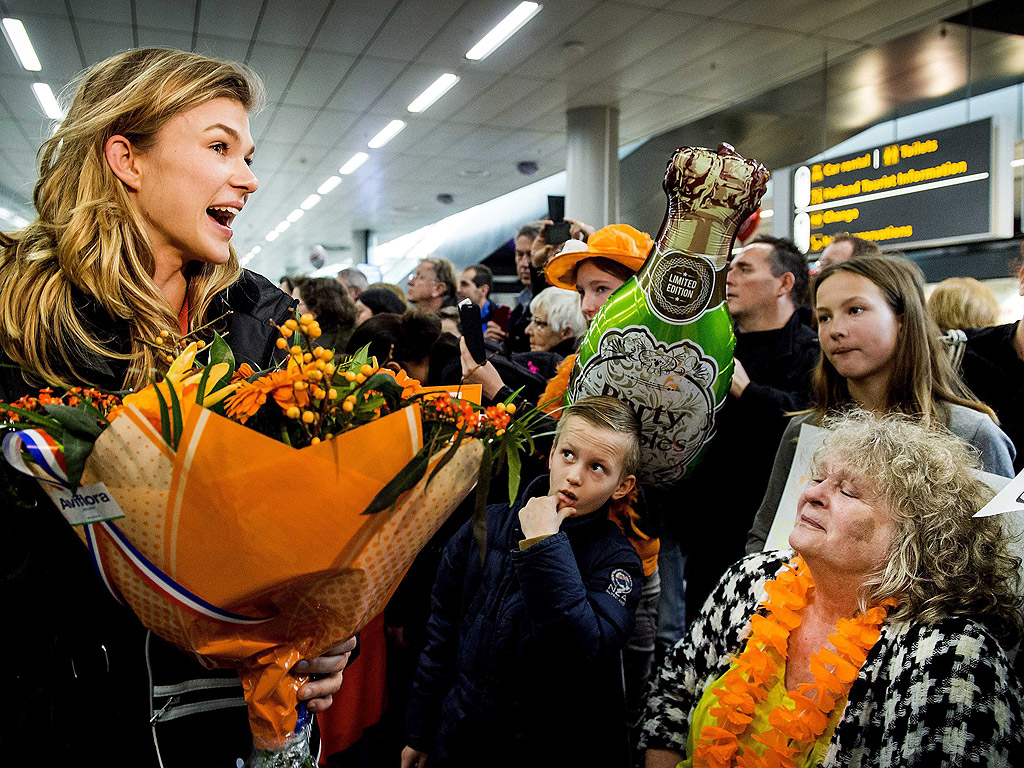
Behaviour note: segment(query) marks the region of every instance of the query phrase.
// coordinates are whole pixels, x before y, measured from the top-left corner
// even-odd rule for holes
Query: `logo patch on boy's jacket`
[[[624,570],[620,568],[614,570],[610,576],[610,583],[606,590],[607,593],[611,595],[624,606],[626,602],[626,598],[633,588],[633,581],[630,575]]]

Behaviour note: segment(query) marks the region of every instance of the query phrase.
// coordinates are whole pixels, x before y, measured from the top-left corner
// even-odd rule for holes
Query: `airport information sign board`
[[[877,242],[880,247],[894,249],[975,240],[993,236],[992,122],[990,118],[803,165],[794,172],[794,240],[808,254],[820,253],[837,234],[848,233]]]

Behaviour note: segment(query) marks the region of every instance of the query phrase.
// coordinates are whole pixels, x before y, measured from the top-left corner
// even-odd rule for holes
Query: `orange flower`
[[[293,389],[295,382],[304,378],[305,367],[294,362],[294,358],[290,358],[288,366],[284,369],[273,371],[258,378],[252,382],[241,381],[234,395],[228,398],[226,414],[230,418],[244,424],[246,420],[255,414],[266,401],[268,395],[272,395],[276,403],[284,410],[293,405],[303,407],[309,402],[307,391],[296,393]],[[302,394],[300,403],[297,394]]]
[[[235,383],[239,381],[246,380],[253,376],[255,372],[247,363],[242,363],[232,375],[230,383]]]
[[[402,398],[406,399],[422,391],[423,387],[419,381],[412,378],[401,368],[396,372],[386,368],[378,368],[376,372],[390,375],[395,378],[397,383],[403,387]]]

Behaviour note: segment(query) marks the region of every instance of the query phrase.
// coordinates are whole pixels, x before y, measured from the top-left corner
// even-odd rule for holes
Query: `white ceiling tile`
[[[90,64],[98,62],[120,52],[130,49],[134,45],[131,24],[126,24],[80,20],[76,19],[76,23],[84,51]]]
[[[361,57],[347,74],[341,87],[335,90],[332,98],[324,105],[330,109],[350,111],[367,109],[379,97],[402,70],[405,64],[392,60]]]
[[[472,133],[474,129],[474,125],[454,123],[449,121],[436,127],[432,132],[425,136],[409,151],[418,155],[428,157],[434,157],[442,155],[451,144]]]
[[[375,0],[371,3],[364,0],[339,0],[332,8],[315,41],[316,48],[351,54],[358,54],[362,52],[377,33],[380,26],[401,0]],[[396,58],[397,52],[389,57]]]
[[[30,15],[44,15],[60,17],[66,17],[66,7],[63,0],[7,0],[5,5],[10,16],[23,20]]]
[[[452,118],[456,121],[477,124],[485,124],[493,117],[504,111],[510,103],[515,103],[536,93],[541,93],[548,88],[558,88],[555,84],[533,78],[506,76],[496,81],[487,89],[466,105]]]
[[[88,20],[119,24],[131,25],[131,13],[130,0],[70,0],[70,6],[76,22],[83,20]]]
[[[197,40],[196,51],[202,54],[237,62],[244,62],[249,44],[247,40],[237,39],[200,34]]]
[[[695,15],[716,16],[723,14],[729,9],[735,7],[742,7],[747,0],[673,0],[664,7],[668,10]]]
[[[353,56],[318,50],[311,50],[307,54],[299,71],[284,97],[285,103],[318,108],[322,106],[335,87],[354,64],[357,59]]]
[[[305,135],[310,125],[318,113],[317,109],[296,106],[278,105],[273,111],[273,117],[264,134],[259,142],[295,142]]]
[[[411,60],[445,24],[449,22],[462,4],[462,0],[404,0],[386,23],[367,51],[368,55],[386,58],[398,58]]]
[[[196,3],[192,0],[135,0],[136,8],[136,17],[138,26],[142,26],[172,30],[189,33],[190,38],[194,26]],[[207,3],[200,3],[200,13],[203,7]]]
[[[199,36],[210,36],[216,38],[229,38],[249,41],[252,37],[261,7],[261,2],[238,2],[238,0],[206,0],[200,5],[199,28]]]
[[[189,50],[191,46],[191,32],[186,32],[170,29],[152,28],[139,26],[138,31],[139,47],[165,47],[183,50]]]
[[[324,110],[316,116],[302,140],[312,145],[326,147],[333,147],[344,137],[360,117],[360,113],[356,112]]]
[[[252,56],[249,63],[262,77],[267,90],[268,99],[272,102],[279,100],[297,65],[303,53],[303,49],[299,47],[275,45],[264,42],[258,42],[254,47]]]
[[[266,4],[266,9],[259,28],[258,41],[274,44],[305,47],[310,44],[322,16],[329,5],[329,0],[288,0],[288,2],[270,2]]]

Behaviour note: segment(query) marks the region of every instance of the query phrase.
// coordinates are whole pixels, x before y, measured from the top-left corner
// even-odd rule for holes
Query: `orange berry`
[[[364,364],[360,369],[360,373],[364,376],[369,376],[373,374],[374,370],[370,365]]]
[[[316,415],[313,411],[305,410],[302,414],[301,418],[304,423],[308,424],[312,423],[315,419]]]
[[[316,445],[320,443],[321,441],[319,437],[313,437],[311,440],[311,445]]]
[[[353,411],[354,407],[353,403],[347,400],[343,403],[342,407],[344,411],[349,412]]]
[[[329,349],[319,348],[322,349],[322,358],[325,362],[329,362],[333,359],[334,355],[333,351]]]
[[[503,403],[499,402],[496,406],[496,409],[501,412],[505,412],[507,410],[507,406]]]
[[[310,313],[305,313],[300,316],[299,321],[300,323],[311,324],[314,320],[314,316]]]
[[[162,345],[163,343],[163,338],[161,337],[156,337],[153,342],[157,345]]]
[[[307,334],[309,329],[307,325],[304,323],[300,323],[299,326],[299,332],[303,334]]]
[[[278,338],[276,344],[278,348],[283,350],[288,348],[288,341],[284,338]]]
[[[293,331],[286,326],[282,326],[279,330],[280,333],[283,338],[288,338],[293,335]]]
[[[506,409],[507,413],[511,414],[515,414],[515,413],[517,409],[516,405],[513,403],[509,403],[506,407]]]
[[[361,384],[365,382],[367,378],[364,374],[361,373],[356,375],[355,379],[358,384]]]
[[[165,358],[168,363],[173,363],[174,361],[174,357],[169,354],[165,356]]]
[[[335,365],[332,363],[328,363],[325,367],[324,372],[328,375],[332,375],[335,373],[336,369]]]
[[[165,329],[160,331],[160,336],[164,338],[168,338],[170,334],[169,335],[169,331]]]
[[[301,346],[295,345],[290,348],[290,354],[297,357],[302,357],[302,351]]]
[[[286,416],[291,419],[298,419],[300,415],[300,409],[296,406],[291,406],[286,409]]]
[[[315,339],[322,336],[322,332],[319,326],[314,326],[309,329],[308,334],[311,337]]]
[[[324,436],[324,440],[329,440],[333,438],[333,433],[326,433]]]
[[[305,381],[300,380],[295,382],[293,386],[294,390],[298,391],[302,391],[307,389],[308,385]]]
[[[303,362],[305,363],[309,363],[311,362],[313,358],[311,353],[308,352],[303,354]]]
[[[197,349],[203,349],[206,345],[205,341],[201,340],[199,340],[195,343],[197,344]]]
[[[284,327],[288,329],[293,332],[298,329],[298,322],[295,320],[290,318],[284,322]]]
[[[354,372],[349,371],[344,374],[347,381],[352,382],[356,380],[357,376]]]
[[[326,364],[321,359],[317,359],[315,365],[316,370],[323,372],[326,368]],[[314,351],[314,356],[317,356],[317,352],[319,352],[319,348]]]
[[[328,394],[328,399],[332,400],[337,399],[338,393],[336,389],[332,388],[328,390],[327,396]]]

